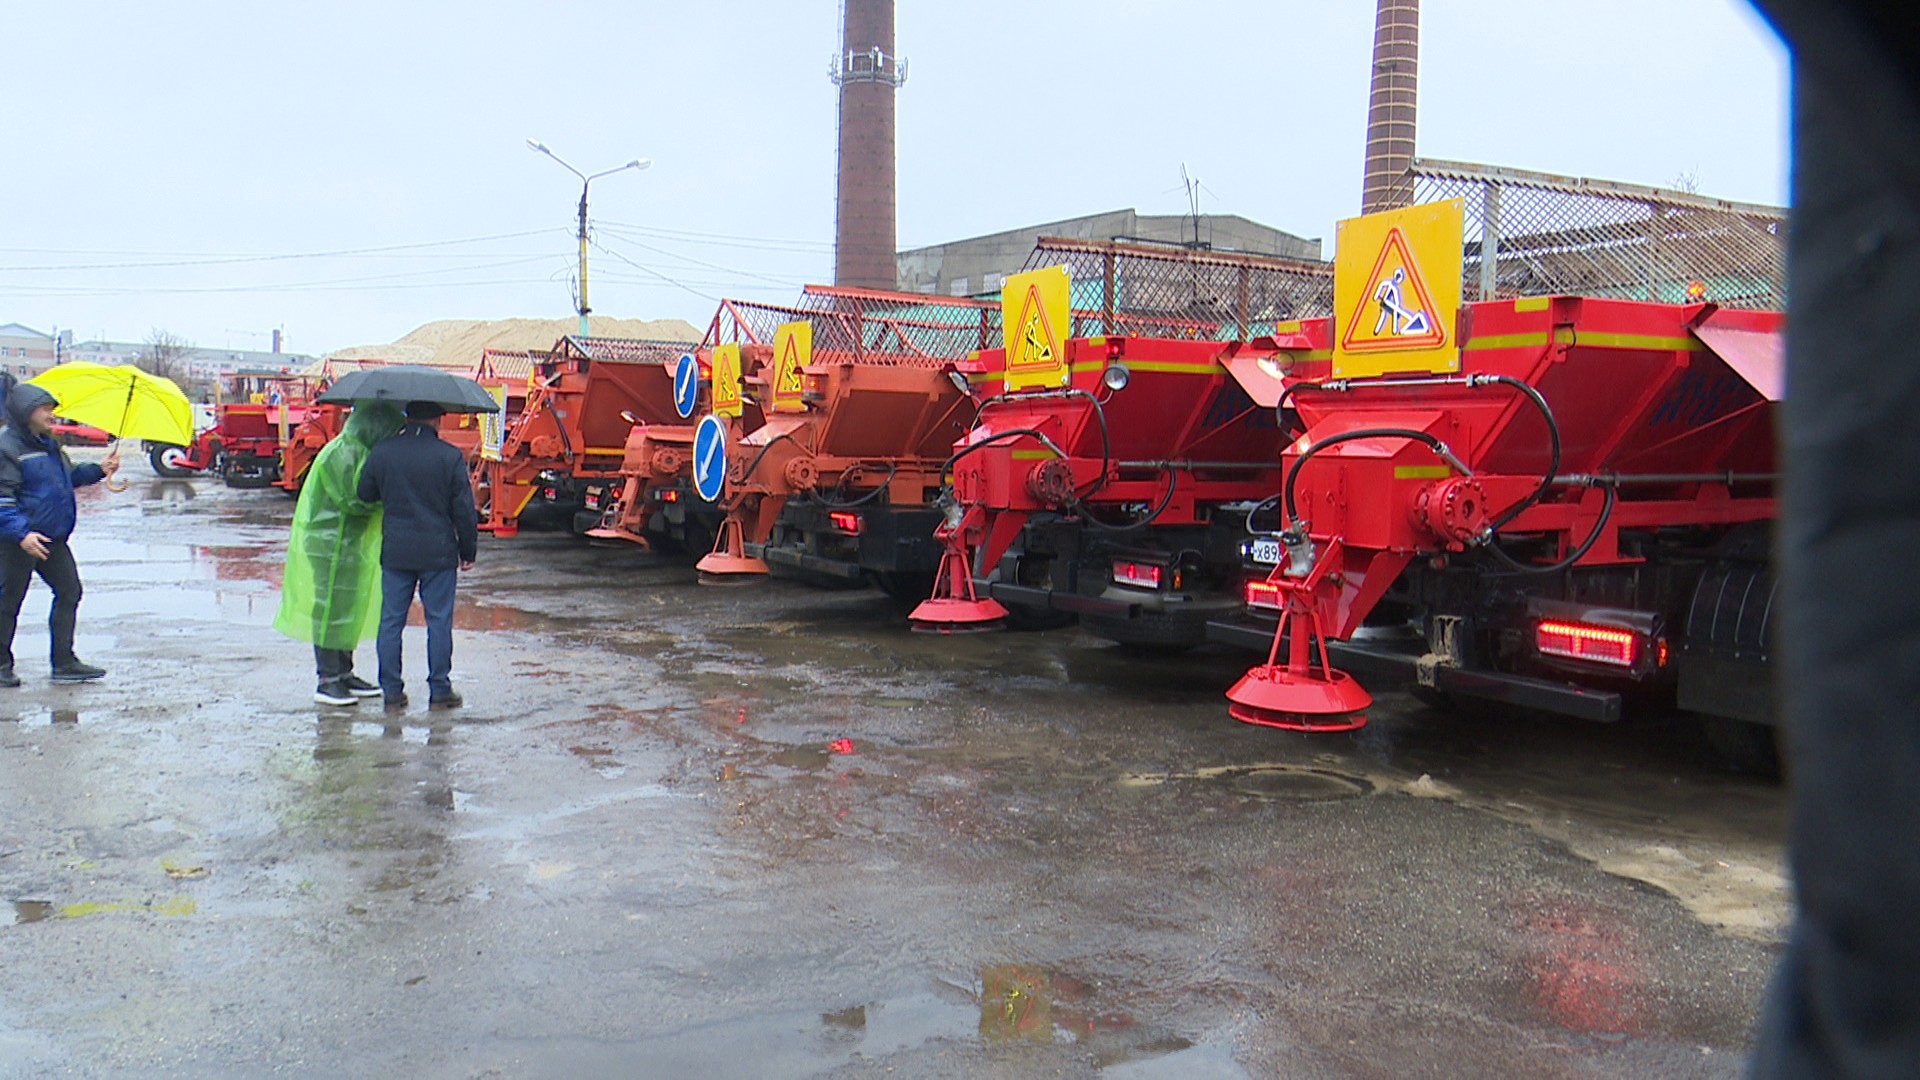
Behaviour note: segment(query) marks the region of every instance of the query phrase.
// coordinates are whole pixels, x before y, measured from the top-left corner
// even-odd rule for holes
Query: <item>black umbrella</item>
[[[317,400],[326,404],[347,404],[360,401],[383,400],[405,405],[410,402],[429,402],[453,413],[491,413],[500,411],[500,405],[488,391],[472,379],[443,370],[416,365],[398,365],[351,372],[338,379]]]

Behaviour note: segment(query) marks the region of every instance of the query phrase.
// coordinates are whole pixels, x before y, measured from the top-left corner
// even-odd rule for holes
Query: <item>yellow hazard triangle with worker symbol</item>
[[[775,361],[772,388],[772,409],[777,412],[800,412],[805,410],[804,393],[804,368],[811,363],[812,339],[812,325],[809,321],[800,320],[781,324],[776,327],[774,347]]]
[[[1006,361],[1006,389],[1010,391],[1037,387],[1056,388],[1069,386],[1071,375],[1064,344],[1071,322],[1071,281],[1066,267],[1057,266],[1010,275],[1003,286],[1002,308]]]
[[[1335,279],[1336,338],[1332,359],[1335,378],[1414,372],[1441,373],[1459,370],[1459,352],[1453,333],[1462,291],[1463,200],[1454,199],[1344,220],[1336,226]]]

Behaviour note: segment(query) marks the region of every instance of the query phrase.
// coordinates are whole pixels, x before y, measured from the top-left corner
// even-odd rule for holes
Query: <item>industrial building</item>
[[[909,292],[962,296],[996,293],[1007,275],[1021,270],[1041,236],[1100,241],[1141,241],[1201,249],[1273,256],[1314,262],[1322,259],[1322,240],[1302,238],[1236,215],[1141,215],[1137,210],[1125,209],[1026,227],[950,243],[903,251],[897,255],[897,288]]]

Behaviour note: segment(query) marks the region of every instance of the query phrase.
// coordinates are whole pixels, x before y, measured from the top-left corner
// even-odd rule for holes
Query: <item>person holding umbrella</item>
[[[308,469],[295,511],[275,628],[287,636],[313,643],[318,683],[313,700],[326,706],[354,706],[360,698],[381,696],[381,689],[354,674],[353,652],[359,643],[375,635],[380,615],[380,505],[361,501],[357,493],[358,480],[372,448],[401,428],[402,411],[389,401],[369,401],[353,408],[340,434],[321,449]]]
[[[477,557],[477,515],[464,455],[438,437],[438,419],[447,411],[498,411],[497,401],[474,381],[437,370],[405,365],[350,374],[318,400],[406,400],[406,423],[398,433],[372,447],[355,489],[360,501],[383,506],[381,553],[382,606],[377,636],[380,687],[389,710],[408,705],[402,672],[402,632],[417,593],[427,626],[429,708],[458,708],[464,701],[451,685],[453,615],[458,572],[472,568]]]
[[[73,465],[51,433],[58,400],[45,389],[29,383],[14,385],[10,377],[0,376],[0,390],[4,390],[5,429],[0,431],[0,567],[4,572],[4,585],[0,589],[0,687],[19,687],[22,681],[14,671],[12,648],[19,612],[35,572],[54,592],[50,621],[52,679],[57,682],[81,682],[103,678],[105,670],[78,660],[73,649],[82,584],[68,541],[78,520],[74,489],[107,480],[119,470],[117,448],[100,464]]]

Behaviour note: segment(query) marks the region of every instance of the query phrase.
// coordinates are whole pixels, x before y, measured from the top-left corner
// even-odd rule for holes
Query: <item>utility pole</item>
[[[651,166],[650,159],[638,158],[616,168],[589,175],[582,173],[537,140],[529,138],[525,141],[530,149],[550,157],[582,181],[582,191],[578,206],[578,293],[579,337],[586,337],[589,333],[588,317],[591,310],[588,291],[588,201],[591,180],[628,170],[644,170]]]

